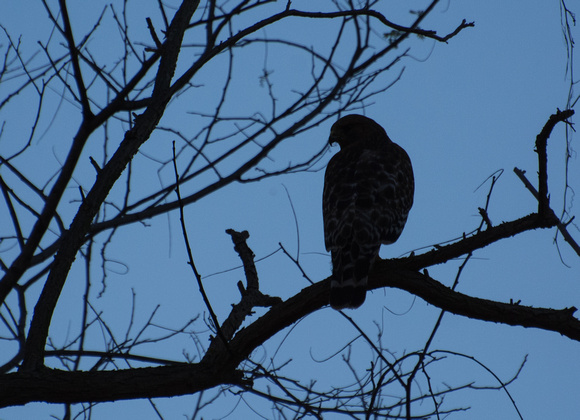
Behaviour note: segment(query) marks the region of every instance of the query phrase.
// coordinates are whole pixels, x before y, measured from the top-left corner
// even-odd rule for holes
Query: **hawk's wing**
[[[354,240],[359,243],[376,244],[388,244],[394,242],[401,234],[413,201],[414,182],[411,164],[406,152],[396,144],[391,143],[390,151],[362,150],[345,150],[338,153],[331,159],[326,170],[323,197],[323,212],[326,250],[331,250]]]

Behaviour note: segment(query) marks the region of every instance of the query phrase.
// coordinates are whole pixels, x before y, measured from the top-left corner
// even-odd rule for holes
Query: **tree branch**
[[[137,398],[146,395],[150,398],[191,393],[223,384],[244,384],[241,375],[236,369],[252,352],[275,334],[296,322],[301,318],[327,305],[330,278],[308,287],[287,300],[274,305],[268,312],[237,333],[229,343],[229,350],[222,346],[207,352],[212,356],[198,364],[112,371],[108,372],[67,372],[48,369],[32,372],[20,372],[0,377],[0,407],[34,401],[63,402],[104,401]],[[502,303],[473,297],[454,291],[428,276],[408,268],[422,268],[426,262],[425,255],[429,255],[432,262],[448,260],[458,254],[457,246],[466,241],[473,246],[477,243],[484,243],[496,234],[500,237],[505,235],[514,222],[509,222],[459,242],[421,255],[398,259],[377,261],[369,277],[369,289],[395,287],[420,297],[429,303],[455,314],[481,320],[542,329],[557,332],[580,342],[580,321],[573,317],[576,308],[554,309],[529,307],[511,303]],[[247,236],[231,230],[232,238],[245,265],[253,255],[249,249],[243,250]],[[526,224],[533,220],[542,221],[535,214],[515,221]],[[246,266],[250,279],[256,271]]]
[[[238,232],[232,229],[225,230],[231,237],[234,244],[234,249],[239,255],[243,264],[247,285],[244,289],[242,282],[238,282],[238,288],[241,294],[241,298],[239,303],[232,306],[232,310],[222,325],[221,329],[226,339],[229,342],[247,317],[253,313],[253,308],[258,307],[266,307],[275,306],[283,301],[278,297],[273,297],[263,294],[259,289],[259,281],[257,272],[254,261],[254,253],[249,247],[246,242],[249,237],[248,231]],[[214,338],[203,360],[209,363],[217,357],[221,357],[219,352],[223,352],[223,346]],[[231,351],[227,345],[229,353]]]
[[[176,193],[179,205],[180,223],[182,232],[189,261],[189,264],[192,270],[198,286],[202,298],[208,310],[216,331],[217,335],[221,341],[221,343],[227,347],[228,338],[225,337],[221,329],[219,322],[208,297],[205,290],[201,276],[198,271],[194,261],[186,226],[185,221],[184,208],[179,185],[180,185],[175,152],[175,142],[173,142],[173,165],[175,177]]]
[[[541,216],[547,214],[549,207],[548,185],[547,181],[548,177],[547,170],[547,141],[553,129],[557,123],[565,121],[573,115],[574,115],[574,111],[570,109],[562,111],[557,110],[556,114],[552,114],[543,128],[536,138],[536,151],[538,155],[538,177],[539,181],[538,188],[538,201],[539,203],[538,212]]]
[[[184,364],[180,365],[109,371],[93,371],[81,372],[44,369],[39,371],[13,373],[0,376],[0,407],[20,405],[35,401],[54,403],[100,402],[127,399],[166,397],[190,394],[224,384],[248,385],[243,379],[241,373],[234,370],[226,370],[201,364]]]
[[[197,7],[199,0],[185,0],[176,13],[167,33],[163,54],[161,58],[150,105],[136,120],[133,128],[127,132],[123,141],[115,153],[99,174],[91,190],[83,201],[69,229],[63,236],[62,244],[52,265],[51,270],[35,309],[25,347],[24,358],[21,369],[26,370],[34,370],[43,367],[44,348],[53,313],[73,261],[84,240],[97,213],[112,187],[141,145],[147,140],[159,121],[170,99],[169,88],[175,69],[184,33],[193,13]]]
[[[420,297],[427,302],[454,314],[490,322],[502,323],[508,325],[537,328],[557,332],[576,341],[580,341],[580,321],[573,316],[577,309],[573,307],[562,309],[538,308],[511,303],[503,303],[469,296],[452,290],[427,275],[415,271],[403,270],[398,270],[391,272],[385,272],[377,276],[369,277],[371,289],[387,286],[399,288]]]
[[[550,218],[558,219],[557,227],[560,232],[565,240],[576,253],[580,257],[580,246],[574,239],[567,229],[567,225],[573,220],[571,219],[566,223],[562,223],[557,217],[551,208],[548,208],[548,213]],[[540,201],[539,195],[537,191],[525,175],[525,171],[515,167],[514,172],[523,183],[533,196],[539,201]]]
[[[80,67],[79,58],[79,52],[76,45],[72,31],[72,29],[68,13],[68,9],[65,0],[59,0],[60,9],[64,25],[64,34],[68,44],[68,49],[71,57],[71,61],[74,71],[74,78],[76,82],[82,108],[83,117],[85,120],[89,120],[93,117],[90,107],[90,103],[87,94],[87,90],[85,85]]]
[[[572,316],[577,308],[555,309],[530,307],[514,304],[497,302],[473,297],[454,291],[426,275],[405,267],[415,265],[408,261],[419,257],[377,261],[369,277],[369,290],[386,287],[395,287],[418,296],[433,305],[455,314],[485,321],[537,328],[556,332],[580,342],[580,321]],[[251,354],[256,347],[262,344],[275,334],[296,322],[301,318],[327,305],[330,278],[305,288],[300,292],[287,300],[271,308],[268,312],[238,333],[230,343],[230,348],[234,354],[233,358],[225,358],[220,362],[235,367]]]

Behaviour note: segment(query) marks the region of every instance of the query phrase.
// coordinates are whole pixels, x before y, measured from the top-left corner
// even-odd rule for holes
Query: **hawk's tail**
[[[366,295],[368,276],[373,260],[378,254],[378,246],[361,246],[353,242],[350,247],[338,249],[332,251],[333,275],[331,280],[330,299],[330,304],[332,308],[338,310],[346,308],[354,309],[359,307],[364,303]]]

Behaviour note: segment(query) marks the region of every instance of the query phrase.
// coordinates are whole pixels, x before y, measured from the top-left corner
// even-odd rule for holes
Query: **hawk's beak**
[[[330,134],[329,136],[328,143],[331,147],[334,144],[339,142],[339,137],[335,129],[331,128]]]

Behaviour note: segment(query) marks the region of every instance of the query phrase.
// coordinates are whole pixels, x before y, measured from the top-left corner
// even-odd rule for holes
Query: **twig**
[[[79,60],[79,53],[73,36],[71,23],[69,17],[67,6],[65,0],[60,0],[59,3],[64,25],[63,27],[64,31],[64,35],[68,44],[68,49],[70,53],[73,70],[74,79],[77,85],[78,93],[80,97],[80,101],[84,118],[90,120],[93,116],[90,106],[90,102],[87,93],[87,89],[84,82]]]
[[[176,161],[175,146],[175,142],[173,142],[173,164],[176,183],[176,193],[179,204],[180,216],[180,221],[183,235],[189,260],[189,264],[192,269],[198,285],[200,292],[214,324],[218,336],[229,351],[227,340],[222,332],[217,318],[205,291],[201,277],[195,265],[191,249],[185,224],[184,213],[183,209],[184,207],[181,198],[179,186],[179,178]]]
[[[380,359],[387,365],[389,370],[392,371],[394,376],[401,386],[405,387],[405,382],[402,377],[397,371],[395,365],[388,360],[374,342],[362,329],[351,317],[346,314],[341,309],[340,313],[358,332],[369,345],[375,352]]]
[[[157,50],[161,49],[162,45],[162,43],[159,39],[156,33],[155,29],[151,20],[148,16],[146,19],[148,30],[149,28],[150,34],[155,44]]]
[[[443,306],[439,315],[426,342],[424,347],[418,354],[419,358],[412,371],[407,378],[406,385],[405,383],[407,415],[409,415],[411,407],[411,387],[420,368],[428,378],[425,368],[425,358],[429,353],[429,349],[442,322],[443,317],[447,311]],[[488,214],[489,205],[495,184],[503,172],[503,168],[486,178],[485,182],[491,178],[491,184],[486,199],[484,208],[479,207],[478,210],[483,219],[475,232],[480,233],[486,224],[488,229],[493,227],[493,226]],[[459,283],[460,277],[468,262],[473,255],[473,251],[469,251],[459,267],[453,284],[450,291],[455,291]],[[423,273],[428,276],[426,268]],[[434,398],[434,403],[437,408],[437,404]]]
[[[573,220],[571,218],[567,223],[563,223],[558,219],[557,227],[560,232],[566,241],[577,254],[580,257],[580,245],[576,242],[567,229],[568,224]],[[515,167],[514,172],[519,178],[535,198],[539,200],[539,196],[537,191],[531,183],[525,176],[525,171]],[[549,211],[551,214],[550,216],[557,219],[556,215],[550,207]]]
[[[314,283],[306,273],[298,260],[293,257],[285,248],[280,241],[279,244],[280,248],[287,257],[295,264],[302,274],[302,275],[310,284],[314,284]]]

